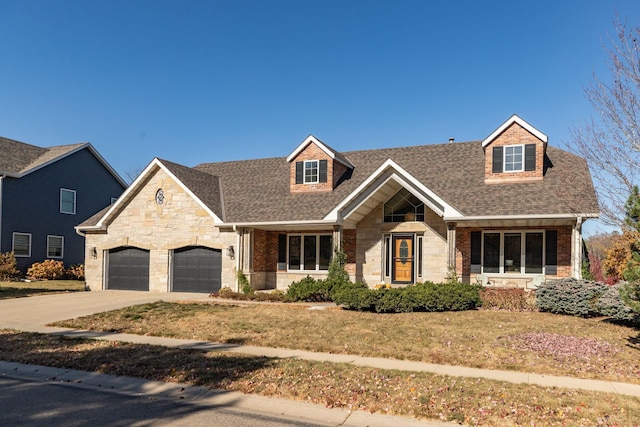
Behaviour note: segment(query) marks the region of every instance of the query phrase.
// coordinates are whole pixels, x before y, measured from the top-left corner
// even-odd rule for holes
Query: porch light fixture
[[[97,250],[95,246],[92,249],[92,250],[91,254],[93,259],[97,259]]]
[[[231,260],[235,258],[235,253],[233,245],[230,245],[227,249],[227,254]]]

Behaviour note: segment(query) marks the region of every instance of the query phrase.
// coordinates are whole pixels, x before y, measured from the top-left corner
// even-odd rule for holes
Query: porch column
[[[456,222],[452,222],[447,224],[447,235],[448,251],[447,264],[448,268],[456,270]]]
[[[342,249],[343,239],[343,227],[340,225],[334,225],[333,228],[332,240],[333,244],[333,249],[334,253]]]
[[[582,248],[583,250],[582,239],[582,225],[583,221],[582,217],[578,216],[575,224],[572,230],[571,259],[571,277],[575,278],[579,280],[582,279],[582,259],[583,255]]]
[[[242,228],[242,242],[240,250],[241,255],[240,262],[240,267],[246,275],[250,274],[252,270],[252,244],[253,246],[252,237],[252,233],[253,229],[249,228]]]

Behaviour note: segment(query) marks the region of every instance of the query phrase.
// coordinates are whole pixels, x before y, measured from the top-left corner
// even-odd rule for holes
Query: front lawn
[[[65,292],[85,291],[85,282],[76,280],[46,280],[44,281],[20,282],[0,282],[0,299],[4,299],[24,297],[42,294]]]
[[[587,319],[534,312],[515,312],[482,310],[458,312],[390,314],[363,313],[338,309],[312,310],[300,305],[268,304],[252,305],[216,303],[187,304],[158,302],[56,323],[55,326],[192,339],[225,343],[231,343],[411,360],[492,369],[498,369],[626,382],[640,384],[640,330],[610,323],[602,319]]]
[[[461,378],[425,373],[415,373],[300,360],[295,358],[275,359],[229,353],[210,352],[114,342],[75,339],[56,336],[0,330],[0,359],[26,363],[137,377],[168,382],[177,382],[316,403],[331,407],[451,421],[468,425],[499,426],[533,425],[538,426],[631,426],[640,424],[640,399],[612,394],[513,384],[474,378]]]

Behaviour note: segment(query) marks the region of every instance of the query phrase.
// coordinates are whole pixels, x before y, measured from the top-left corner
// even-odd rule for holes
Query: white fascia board
[[[517,123],[546,144],[548,141],[548,137],[515,114],[506,121],[492,133],[486,138],[482,142],[482,147],[485,148],[489,144],[507,128],[513,123]]]
[[[382,176],[387,169],[392,169],[395,173],[391,175],[400,183],[408,189],[412,188],[416,188],[418,193],[422,192],[432,198],[444,208],[442,215],[446,217],[454,217],[452,218],[462,217],[461,213],[451,206],[440,197],[420,182],[391,159],[388,159],[379,167],[361,184],[346,198],[341,202],[330,212],[325,217],[326,220],[338,220],[340,211],[362,193],[368,191],[371,195],[377,188],[368,188],[377,178]],[[428,201],[420,199],[426,203],[436,211],[442,211],[436,208]],[[419,198],[419,193],[415,195]]]
[[[599,213],[582,213],[578,214],[572,213],[567,213],[565,214],[553,214],[531,215],[506,215],[502,216],[498,215],[494,216],[474,216],[452,217],[445,216],[443,219],[447,221],[459,222],[470,221],[499,220],[547,219],[551,220],[556,219],[594,218],[599,218]]]
[[[330,150],[319,140],[312,135],[309,135],[287,158],[287,162],[291,162],[304,148],[311,143],[314,143],[333,159],[335,159],[334,153]]]
[[[216,215],[177,178],[166,168],[158,158],[154,158],[110,208],[97,223],[95,226],[83,227],[82,230],[97,230],[106,229],[107,222],[114,213],[118,211],[119,207],[129,199],[130,194],[137,192],[142,186],[148,175],[149,175],[157,168],[161,169],[166,173],[210,215],[214,219],[214,223],[219,224],[225,223]]]
[[[136,191],[141,185],[141,183],[153,168],[160,167],[160,163],[157,158],[154,158],[136,178],[129,186],[111,206],[107,212],[103,216],[94,226],[88,227],[82,227],[83,230],[93,230],[106,229],[105,222],[124,202],[132,192]]]
[[[5,175],[17,178],[21,178],[73,154],[77,153],[83,149],[88,148],[90,151],[98,160],[125,189],[128,185],[115,170],[99,153],[91,143],[86,142],[76,148],[46,162],[39,164],[32,168],[18,174],[7,174]]]
[[[190,196],[214,219],[214,224],[224,224],[224,221],[220,218],[207,206],[183,183],[174,175],[158,160],[158,163],[162,169],[166,173]]]
[[[339,223],[333,220],[322,219],[324,220],[307,220],[285,221],[261,222],[235,222],[225,223],[224,226],[243,227],[248,227],[271,226],[298,226],[302,225],[307,226],[321,225],[319,226],[335,225],[339,225]]]

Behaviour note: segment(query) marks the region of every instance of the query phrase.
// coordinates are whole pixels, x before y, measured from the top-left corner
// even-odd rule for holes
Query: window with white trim
[[[482,243],[481,264],[483,273],[506,274],[543,274],[545,263],[545,254],[552,248],[545,248],[545,232],[534,230],[528,231],[487,231],[482,234]]]
[[[23,233],[13,232],[13,239],[12,250],[16,257],[31,257],[31,234],[27,233]]]
[[[58,236],[49,235],[47,238],[47,258],[63,258],[64,238],[63,236]]]
[[[60,188],[60,213],[69,214],[76,214],[76,191],[68,189]]]
[[[319,183],[318,174],[318,160],[309,160],[304,162],[304,183],[306,184]]]
[[[288,236],[288,270],[311,271],[319,271],[328,270],[329,264],[333,253],[332,238],[332,234],[297,234]]]
[[[524,163],[523,159],[524,153],[524,145],[513,145],[511,146],[504,146],[504,172],[519,172],[524,170]]]

